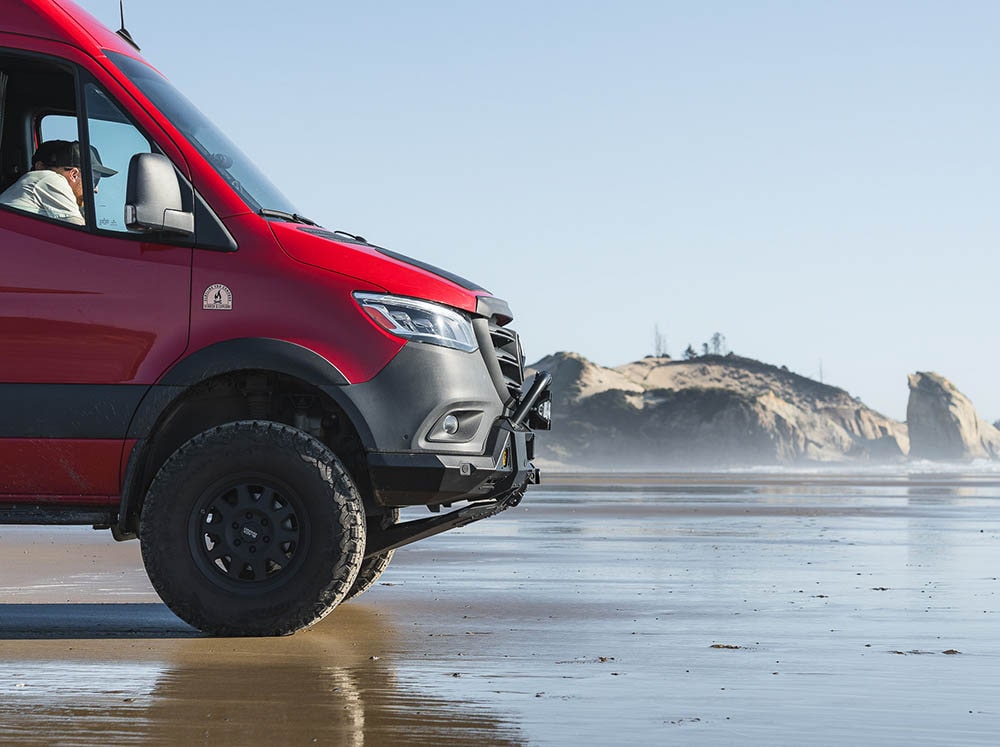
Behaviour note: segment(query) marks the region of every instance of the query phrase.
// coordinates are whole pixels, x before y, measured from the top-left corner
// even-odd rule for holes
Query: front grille
[[[497,382],[498,389],[503,386],[510,398],[509,402],[519,400],[524,379],[523,356],[517,333],[511,329],[499,326],[491,321],[489,327],[489,335],[496,360],[502,377],[502,382]]]

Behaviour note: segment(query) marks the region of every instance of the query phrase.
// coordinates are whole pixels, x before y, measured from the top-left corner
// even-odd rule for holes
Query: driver
[[[17,209],[79,225],[86,224],[82,212],[84,191],[79,141],[50,140],[41,144],[32,158],[32,169],[0,195],[0,204]],[[93,188],[96,193],[99,178],[115,175],[117,171],[104,166],[95,147],[91,147],[91,167],[93,175]]]

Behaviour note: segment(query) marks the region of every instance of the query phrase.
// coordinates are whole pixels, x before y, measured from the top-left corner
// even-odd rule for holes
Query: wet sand
[[[0,742],[7,744],[257,744],[540,744],[996,744],[1000,739],[1000,477],[985,475],[712,475],[551,475],[516,510],[401,550],[378,585],[307,632],[283,639],[212,639],[188,628],[161,605],[146,581],[136,543],[115,544],[106,534],[85,529],[0,527]]]

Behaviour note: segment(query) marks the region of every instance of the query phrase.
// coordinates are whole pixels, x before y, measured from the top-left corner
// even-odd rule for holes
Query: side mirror
[[[180,187],[173,165],[164,155],[152,153],[136,153],[130,160],[128,171],[124,212],[124,219],[127,229],[145,232],[165,231],[187,235],[194,235],[194,213],[183,211]]]

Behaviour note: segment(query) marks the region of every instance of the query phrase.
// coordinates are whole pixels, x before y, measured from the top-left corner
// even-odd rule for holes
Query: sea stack
[[[943,461],[965,461],[979,458],[1000,459],[1000,430],[978,416],[970,400],[943,376],[932,372],[918,372],[908,376],[910,390],[907,411],[907,422],[910,440],[910,458]]]

